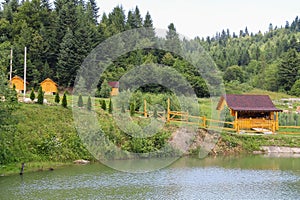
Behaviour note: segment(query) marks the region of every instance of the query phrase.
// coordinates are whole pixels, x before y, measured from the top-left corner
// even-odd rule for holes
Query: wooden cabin
[[[24,91],[24,82],[23,78],[20,77],[16,75],[16,76],[13,77],[11,81],[11,84],[12,86],[15,85],[16,90],[19,94],[20,93]]]
[[[266,129],[271,131],[274,133],[279,128],[278,121],[278,113],[283,111],[276,108],[268,95],[244,95],[230,94],[226,94],[221,97],[217,106],[217,110],[222,111],[226,105],[229,109],[230,113],[234,118],[234,127],[237,132],[240,132],[240,130],[247,130],[251,129],[256,130],[264,130]]]
[[[108,83],[111,87],[112,88],[111,92],[111,96],[115,96],[118,95],[119,91],[119,82],[117,81],[113,81],[115,82],[108,82]]]
[[[43,92],[44,90],[45,94],[51,94],[56,93],[58,89],[57,90],[57,85],[54,81],[49,78],[46,79],[39,84],[41,85]]]

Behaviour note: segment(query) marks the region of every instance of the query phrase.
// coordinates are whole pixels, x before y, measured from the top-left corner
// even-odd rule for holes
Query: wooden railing
[[[258,128],[271,130],[272,132],[276,132],[274,131],[278,130],[278,121],[263,119],[265,118],[259,119],[253,119],[249,118],[251,119],[238,119],[236,122],[237,126],[236,129],[237,131],[241,129],[247,129]]]

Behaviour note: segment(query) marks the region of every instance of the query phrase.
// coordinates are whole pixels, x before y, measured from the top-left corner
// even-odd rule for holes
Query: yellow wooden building
[[[11,84],[12,86],[15,85],[16,91],[19,93],[24,91],[24,82],[23,78],[20,77],[16,75],[16,76],[13,77],[11,81]]]
[[[46,79],[40,83],[41,86],[43,91],[47,94],[52,94],[57,92],[58,91],[57,86],[58,86],[54,81],[49,78]]]
[[[118,95],[119,91],[119,82],[118,81],[114,81],[112,82],[108,82],[108,83],[111,87],[112,88],[111,92],[111,96],[115,96]]]
[[[231,115],[234,116],[234,127],[238,133],[242,130],[247,130],[251,129],[258,130],[269,130],[274,133],[279,128],[278,121],[278,113],[283,111],[276,108],[268,95],[246,95],[226,94],[221,97],[217,106],[217,110],[222,111],[226,105],[228,107]]]

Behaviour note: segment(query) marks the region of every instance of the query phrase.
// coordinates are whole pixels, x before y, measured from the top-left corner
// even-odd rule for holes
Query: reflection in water
[[[95,164],[83,166],[74,166],[56,170],[52,172],[47,172],[25,173],[20,179],[20,176],[0,177],[0,199],[275,199],[297,199],[300,195],[300,160],[296,158],[265,158],[262,156],[242,156],[238,157],[227,157],[199,159],[195,158],[182,158],[167,168],[147,173],[127,173],[116,171],[100,164]],[[118,165],[123,162],[117,161]],[[135,161],[135,164],[140,164]]]

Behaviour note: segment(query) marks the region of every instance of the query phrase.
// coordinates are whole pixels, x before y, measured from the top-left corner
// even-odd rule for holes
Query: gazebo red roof
[[[119,88],[119,82],[118,81],[114,81],[112,82],[108,82],[109,85],[113,88]]]
[[[231,94],[227,94],[222,96],[218,104],[217,108],[219,111],[223,100],[227,101],[226,102],[227,106],[233,110],[238,111],[249,111],[260,112],[264,111],[275,112],[279,112],[283,111],[277,108],[276,108],[268,95],[243,95]]]

